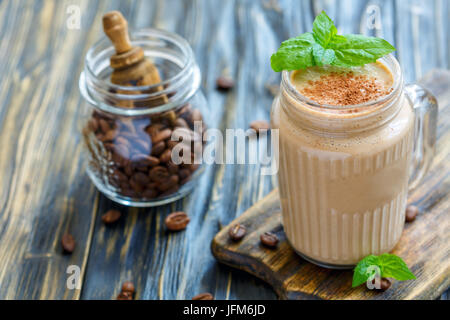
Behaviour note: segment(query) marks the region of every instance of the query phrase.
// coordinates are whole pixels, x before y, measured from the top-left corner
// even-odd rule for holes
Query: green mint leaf
[[[396,50],[395,48],[385,40],[380,38],[363,36],[364,35],[344,35],[347,41],[331,41],[329,45],[330,49],[334,50],[336,58],[333,63],[333,65],[344,67],[356,66],[374,62],[378,59]]]
[[[315,39],[311,33],[305,33],[298,37],[287,40],[282,43],[279,49],[276,53],[271,56],[271,67],[275,72],[279,72],[283,70],[295,70],[308,67],[314,65],[314,58],[312,52],[314,43],[315,45]]]
[[[372,275],[369,271],[370,270],[370,266],[378,266],[379,268],[379,257],[374,255],[369,255],[360,261],[355,268],[354,271],[352,283],[352,287],[356,287],[366,282]]]
[[[395,48],[385,40],[378,38],[359,35],[338,35],[337,30],[332,20],[323,12],[316,17],[313,23],[313,32],[305,33],[296,38],[292,38],[283,42],[277,52],[271,56],[271,67],[275,72],[279,72],[283,70],[291,71],[306,68],[312,66],[332,65],[344,67],[358,66],[374,62],[378,59],[396,50]]]
[[[399,257],[395,255],[386,253],[379,256],[370,255],[361,260],[357,265],[354,270],[353,278],[352,283],[352,287],[356,287],[362,284],[368,280],[373,276],[373,267],[378,267],[380,271],[380,277],[393,278],[400,281],[415,279],[417,278],[414,275],[409,269],[404,261]]]
[[[335,59],[335,53],[334,51],[329,49],[325,49],[320,45],[316,43],[316,44],[313,45],[313,54],[315,65],[319,66],[326,65],[331,65]]]
[[[332,38],[337,35],[337,30],[333,22],[327,15],[323,10],[315,19],[313,23],[313,35],[318,44],[320,44],[323,48],[327,48],[328,45]]]
[[[404,261],[399,257],[395,255],[385,253],[380,256],[380,262],[383,267],[382,272],[382,277],[386,277],[393,278],[400,281],[416,279],[415,275],[409,269]]]

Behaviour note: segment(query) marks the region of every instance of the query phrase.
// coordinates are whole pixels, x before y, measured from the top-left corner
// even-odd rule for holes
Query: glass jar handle
[[[412,160],[412,168],[409,183],[409,190],[415,189],[427,172],[433,159],[435,151],[437,122],[438,104],[436,98],[428,91],[419,85],[416,84],[406,85],[405,90],[406,94],[412,104],[415,115],[415,125],[414,140]]]

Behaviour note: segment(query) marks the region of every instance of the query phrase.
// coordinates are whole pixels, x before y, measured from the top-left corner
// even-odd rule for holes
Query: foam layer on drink
[[[346,68],[331,66],[317,66],[295,71],[291,75],[291,82],[300,93],[306,97],[320,104],[339,106],[354,105],[376,100],[390,93],[394,82],[392,74],[382,62],[377,62],[361,66]]]

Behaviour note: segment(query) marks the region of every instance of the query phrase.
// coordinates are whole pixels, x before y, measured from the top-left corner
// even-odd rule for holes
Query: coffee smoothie
[[[396,60],[390,55],[373,63],[355,67],[315,66],[289,72],[284,70],[280,96],[274,100],[272,112],[272,128],[279,129],[280,144],[279,155],[279,186],[284,228],[289,241],[295,250],[306,259],[328,267],[350,267],[369,254],[379,254],[390,251],[398,241],[403,230],[414,126],[414,116],[411,106],[402,91],[401,74]]]

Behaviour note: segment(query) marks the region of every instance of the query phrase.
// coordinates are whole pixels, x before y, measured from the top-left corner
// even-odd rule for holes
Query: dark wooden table
[[[343,33],[363,33],[384,37],[398,48],[396,54],[403,68],[407,82],[413,82],[433,68],[449,68],[449,0],[425,1],[394,0],[276,1],[201,0],[195,1],[166,0],[138,1],[60,1],[2,0],[0,4],[0,76],[0,174],[2,187],[0,191],[0,299],[109,299],[117,297],[122,281],[131,280],[137,285],[137,299],[188,299],[200,292],[210,291],[219,299],[271,299],[277,297],[269,287],[256,278],[216,263],[210,251],[210,242],[220,227],[227,224],[270,191],[276,183],[275,177],[260,176],[260,167],[256,165],[218,165],[209,167],[194,192],[188,197],[173,204],[154,209],[123,208],[111,202],[97,192],[84,171],[77,119],[82,100],[77,83],[87,49],[102,36],[101,14],[113,9],[121,10],[133,28],[156,27],[180,33],[192,45],[203,74],[203,88],[211,108],[212,126],[219,128],[247,128],[249,122],[256,119],[269,119],[272,97],[266,88],[267,84],[277,84],[280,77],[269,68],[269,59],[282,40],[310,30],[314,16],[324,8]],[[164,231],[164,218],[169,212],[180,209],[187,211],[191,217],[191,223],[185,232],[169,234]],[[215,79],[224,72],[236,78],[237,87],[227,95],[215,91]],[[66,285],[69,265],[79,265],[83,280],[81,289],[69,290]],[[124,214],[120,222],[112,227],[105,227],[99,216],[109,208],[119,208]],[[60,243],[61,234],[70,231],[78,241],[73,255],[63,255]],[[81,12],[81,29],[68,28],[73,10]],[[381,13],[381,28],[371,30],[373,14]]]

